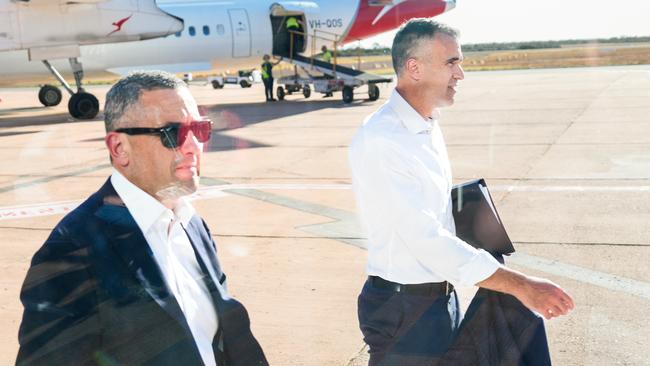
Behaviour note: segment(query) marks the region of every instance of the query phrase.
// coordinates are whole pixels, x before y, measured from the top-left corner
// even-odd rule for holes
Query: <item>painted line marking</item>
[[[0,221],[15,219],[21,219],[46,216],[62,214],[66,214],[78,207],[83,201],[81,200],[72,200],[70,201],[65,201],[46,203],[32,204],[13,206],[0,207]],[[219,198],[230,195],[222,188],[216,189],[218,187],[205,187],[189,197],[190,201]]]
[[[521,185],[494,185],[489,187],[491,191],[506,192],[650,192],[650,186],[646,185],[606,186],[587,186],[577,185],[573,186],[569,185],[553,186]],[[210,188],[219,189],[246,189],[269,190],[348,190],[352,189],[351,184],[324,184],[292,183],[287,184],[277,183],[271,183],[269,184],[233,184],[221,186],[214,186]]]
[[[308,202],[304,202],[297,199],[259,190],[245,189],[247,190],[230,190],[229,192],[255,199],[308,213],[316,214],[333,219],[334,221],[297,227],[301,230],[319,237],[328,238],[367,250],[367,240],[363,235],[356,215],[348,211]],[[587,268],[517,252],[507,258],[507,262],[550,274],[559,276],[611,290],[625,293],[650,300],[650,283],[640,281],[592,270]]]
[[[351,184],[337,184],[271,183],[269,184],[223,184],[201,187],[198,192],[192,195],[189,199],[193,201],[198,200],[219,198],[227,196],[229,191],[264,190],[351,190]],[[28,218],[68,213],[80,204],[81,200],[54,202],[0,207],[0,220]],[[538,186],[526,185],[522,186],[508,185],[496,185],[489,188],[494,192],[613,192],[650,192],[650,186]]]
[[[524,185],[520,186],[510,185],[497,185],[489,187],[491,191],[523,192],[646,192],[650,191],[650,186],[538,186]]]
[[[361,229],[355,214],[345,210],[330,207],[315,203],[305,202],[298,199],[260,190],[258,189],[275,190],[304,189],[322,190],[331,189],[350,189],[350,184],[220,184],[200,188],[198,192],[191,196],[189,200],[197,200],[224,197],[232,194],[243,196],[281,206],[298,210],[302,212],[319,215],[334,220],[329,222],[302,226],[297,228],[313,235],[334,240],[363,249],[367,249],[367,240],[363,237]],[[507,259],[511,263],[550,274],[564,277],[610,290],[622,292],[650,300],[650,283],[631,279],[557,261],[533,256],[523,253],[515,253]],[[69,212],[81,203],[81,201],[62,201],[50,203],[26,205],[0,208],[0,220],[14,219],[30,217],[45,216]],[[515,186],[495,186],[496,190]],[[546,187],[529,186],[535,188],[550,188]],[[616,188],[631,188],[629,187],[612,187]]]
[[[35,204],[0,208],[0,221],[12,219],[20,219],[24,218],[45,216],[61,214],[65,214],[71,211],[79,205],[82,201],[64,201],[62,202],[55,202],[43,204]]]
[[[640,281],[596,271],[586,268],[544,258],[534,256],[519,252],[515,252],[514,254],[506,258],[507,262],[554,275],[563,277],[615,291],[620,291],[650,300],[650,283]]]
[[[522,192],[646,192],[650,191],[650,185],[641,185],[635,186],[631,185],[621,186],[587,186],[577,185],[573,186],[569,185],[553,186],[521,185],[494,185],[489,187],[491,191]],[[269,190],[348,190],[352,189],[351,184],[325,184],[291,183],[287,184],[277,183],[272,183],[268,184],[231,184],[229,185],[210,187],[218,189],[246,189]]]

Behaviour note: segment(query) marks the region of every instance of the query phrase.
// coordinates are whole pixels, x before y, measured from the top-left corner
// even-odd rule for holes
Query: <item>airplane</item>
[[[41,79],[50,72],[71,95],[68,105],[69,114],[78,119],[93,119],[99,111],[98,99],[83,89],[83,75],[126,74],[133,70],[163,70],[174,73],[249,68],[259,64],[263,54],[283,55],[287,53],[287,31],[283,24],[288,16],[296,17],[301,25],[303,38],[295,52],[304,53],[326,46],[331,47],[334,40],[338,46],[364,39],[398,27],[405,21],[417,17],[433,17],[455,8],[456,0],[244,0],[237,1],[209,0],[0,0],[0,83]],[[39,101],[46,106],[58,105],[63,97],[57,86],[46,84],[39,89]],[[66,70],[68,61],[77,86],[76,92],[70,87],[58,70]]]

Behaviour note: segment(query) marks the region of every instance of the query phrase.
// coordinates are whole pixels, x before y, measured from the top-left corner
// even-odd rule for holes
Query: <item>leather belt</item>
[[[368,281],[372,287],[386,290],[423,296],[447,296],[453,292],[453,285],[448,282],[413,284],[401,284],[386,280],[377,276],[369,276]]]

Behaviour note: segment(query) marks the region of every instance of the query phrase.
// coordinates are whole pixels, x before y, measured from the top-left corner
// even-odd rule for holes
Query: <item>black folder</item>
[[[476,248],[484,249],[494,255],[508,255],[515,251],[499,216],[484,179],[479,179],[453,186],[451,194],[456,231],[456,235],[461,239]]]

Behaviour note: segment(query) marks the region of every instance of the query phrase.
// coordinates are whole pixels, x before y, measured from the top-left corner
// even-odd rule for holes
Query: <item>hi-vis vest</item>
[[[299,24],[296,18],[294,17],[289,17],[286,22],[286,28],[289,29],[297,29],[299,28]]]
[[[271,67],[268,62],[264,62],[261,66],[261,75],[263,79],[268,79],[270,76],[270,70],[266,69]]]
[[[331,52],[328,50],[326,50],[323,54],[323,60],[326,62],[331,62],[332,56]]]

